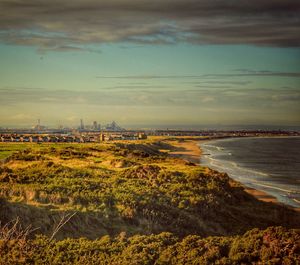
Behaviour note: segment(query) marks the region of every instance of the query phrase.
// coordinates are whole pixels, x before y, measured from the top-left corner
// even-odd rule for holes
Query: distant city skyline
[[[0,0],[0,127],[21,127],[33,125],[37,119],[50,126],[75,126],[82,119],[89,123],[97,121],[106,123],[115,120],[122,125],[137,128],[141,127],[172,128],[177,126],[191,128],[206,126],[300,126],[300,11],[300,3],[296,0],[279,1],[273,0],[234,1],[178,0],[146,1],[142,0],[82,1],[58,1],[38,2],[34,0],[9,1]]]
[[[190,130],[199,130],[197,131],[206,130],[264,130],[270,130],[300,131],[300,125],[285,125],[251,124],[247,125],[239,124],[189,124],[191,125],[179,124],[164,125],[158,124],[142,124],[138,125],[132,124],[121,124],[117,123],[117,125],[126,130]],[[79,123],[69,124],[59,123],[55,124],[51,124],[44,122],[39,124],[35,123],[24,125],[12,125],[4,126],[0,124],[0,129],[31,129],[35,130],[62,129],[71,129],[78,130],[82,129],[95,130],[94,123],[95,121],[90,120],[84,121],[84,127],[81,127],[80,121],[79,119]],[[111,124],[111,122],[105,122],[101,123],[97,121],[97,125],[99,126],[96,131],[106,130],[107,125]]]

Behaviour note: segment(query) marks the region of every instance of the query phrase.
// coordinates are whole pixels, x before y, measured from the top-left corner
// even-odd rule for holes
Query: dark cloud
[[[207,81],[196,81],[186,82],[184,83],[190,84],[201,85],[205,84],[212,85],[243,85],[241,86],[247,85],[253,83],[250,81],[229,81],[221,80],[223,81],[213,80],[209,80]]]
[[[205,88],[220,89],[224,89],[231,88],[231,86],[227,86],[225,84],[224,86],[218,85],[195,85],[195,87],[201,88]]]
[[[96,78],[105,79],[139,79],[143,80],[160,79],[178,79],[195,78],[199,78],[202,76],[192,75],[134,75],[130,76],[96,76]]]
[[[96,78],[105,79],[134,79],[138,80],[140,79],[144,80],[159,79],[203,79],[218,78],[239,77],[253,77],[257,76],[272,77],[287,77],[300,78],[300,72],[287,72],[269,71],[265,70],[261,71],[257,70],[242,69],[238,69],[233,72],[234,73],[214,74],[192,75],[149,75],[115,76],[96,76]],[[250,82],[242,82],[244,81],[239,82],[229,81],[229,83],[234,84],[247,84]],[[224,81],[218,81],[214,80],[209,82],[217,83],[221,84],[220,83],[224,84]]]
[[[299,78],[300,76],[300,72],[286,72],[270,71],[266,71],[247,70],[243,71],[239,71],[238,73],[226,74],[213,74],[203,75],[203,77],[209,77],[214,78],[214,77],[218,78],[227,77],[256,77],[260,76],[269,77],[288,77]]]
[[[82,51],[96,53],[101,53],[101,51],[99,50],[89,48],[85,47],[79,47],[68,45],[64,45],[66,46],[58,46],[50,47],[46,49],[47,51],[54,51],[58,52],[71,51]],[[40,47],[38,51],[42,53],[46,51],[45,50],[45,48],[42,47],[41,49]]]
[[[223,0],[118,0],[103,1],[99,0],[75,0],[71,1],[61,0],[44,1],[36,0],[0,0],[0,38],[2,42],[24,45],[36,45],[39,49],[68,50],[80,49],[80,46],[122,41],[127,42],[154,44],[175,43],[182,41],[200,44],[245,44],[282,47],[300,47],[300,42],[299,30],[300,26],[300,2],[296,0],[235,0],[231,1]]]
[[[133,84],[135,85],[118,85],[110,87],[104,88],[101,89],[110,90],[143,90],[150,90],[161,89],[168,88],[168,86],[158,85],[139,85]]]

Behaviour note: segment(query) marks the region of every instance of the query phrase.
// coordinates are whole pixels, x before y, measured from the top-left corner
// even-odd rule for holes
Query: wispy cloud
[[[219,85],[195,85],[196,88],[205,88],[220,89],[226,89],[231,88],[231,86],[223,85],[225,86]]]
[[[96,76],[96,78],[105,79],[135,79],[139,80],[139,79],[143,80],[160,79],[186,79],[195,78],[199,78],[202,76],[194,75],[129,75],[125,76]]]
[[[242,86],[247,85],[252,83],[252,81],[232,81],[220,80],[222,81],[214,80],[209,80],[205,81],[194,81],[184,82],[188,84],[201,85],[208,85],[238,85]]]
[[[202,44],[245,44],[265,46],[290,47],[300,47],[300,42],[299,32],[300,22],[299,18],[300,4],[299,0],[251,0],[228,1],[194,0],[162,0],[158,1],[138,0],[116,0],[104,1],[92,0],[86,1],[78,0],[70,1],[64,0],[58,1],[20,0],[16,1],[6,0],[0,0],[0,38],[2,42],[24,45],[33,45],[42,50],[48,49],[53,50],[81,50],[80,46],[92,45],[104,43],[121,42],[128,42],[146,44],[159,44],[183,42]]]
[[[125,106],[198,106],[200,102],[203,104],[208,104],[219,109],[220,106],[238,106],[242,109],[246,106],[255,107],[268,106],[275,107],[279,104],[290,108],[293,105],[297,106],[300,99],[300,90],[295,88],[285,89],[276,88],[276,89],[269,88],[269,89],[260,88],[255,89],[251,88],[217,87],[199,87],[199,88],[175,90],[166,89],[152,90],[154,89],[144,90],[105,90],[75,91],[63,90],[37,89],[21,88],[11,89],[0,89],[0,106],[31,104],[33,106],[37,104],[50,104],[51,106],[60,105],[70,106],[72,109],[79,105]]]
[[[210,74],[190,75],[138,75],[116,76],[96,76],[96,78],[103,79],[134,79],[138,80],[165,79],[207,79],[217,78],[240,77],[257,77],[261,76],[266,77],[287,77],[300,78],[300,72],[281,72],[277,71],[257,70],[250,70],[242,69],[244,70],[237,69],[239,70],[235,70],[231,73]],[[249,81],[243,82],[245,81],[240,81],[236,82],[232,81],[227,81],[227,84],[244,84],[249,83]],[[219,83],[224,83],[223,81],[219,81],[213,80],[208,82]],[[206,80],[202,82],[207,82]]]
[[[62,52],[67,52],[65,51],[72,52],[85,52],[96,53],[101,54],[101,51],[98,49],[94,49],[86,47],[83,46],[79,47],[68,45],[62,45],[64,46],[43,47],[39,47],[38,52],[43,54],[44,53],[49,51]]]
[[[157,122],[162,124],[178,122],[188,123],[192,122],[196,124],[206,122],[212,123],[221,121],[225,123],[231,122],[246,123],[253,121],[255,123],[259,119],[264,123],[300,124],[299,113],[300,89],[292,88],[283,88],[255,89],[247,87],[241,88],[234,87],[230,88],[203,88],[179,90],[160,89],[156,90],[147,89],[141,90],[93,90],[79,91],[26,88],[0,88],[0,111],[2,124],[33,124],[38,117],[44,120],[50,120],[56,124],[61,119],[73,124],[83,117],[88,117],[95,120],[100,119],[120,119],[124,118],[128,120],[148,123]]]

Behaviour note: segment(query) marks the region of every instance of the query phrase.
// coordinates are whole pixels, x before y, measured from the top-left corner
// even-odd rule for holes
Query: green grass
[[[232,181],[227,175],[171,157],[158,151],[163,147],[173,149],[169,141],[165,143],[161,137],[157,143],[153,139],[145,141],[80,144],[72,143],[44,143],[40,144],[0,143],[0,157],[8,159],[0,165],[0,222],[4,224],[18,217],[24,227],[38,228],[32,235],[32,240],[17,239],[17,234],[8,240],[2,240],[5,233],[0,229],[0,264],[240,264],[250,264],[256,262],[275,264],[291,264],[300,257],[294,246],[299,237],[297,231],[280,228],[270,228],[264,231],[255,229],[242,235],[246,231],[257,227],[263,229],[269,226],[280,225],[299,229],[300,223],[299,213],[285,207],[259,201],[245,192],[239,183]],[[55,237],[63,241],[49,240],[55,226],[59,223],[62,215],[76,213],[72,219],[63,226]],[[43,234],[38,236],[34,239],[34,234]]]
[[[15,152],[17,152],[25,149],[32,145],[30,144],[12,143],[0,143],[0,160],[4,159],[8,157]]]
[[[7,213],[12,206],[18,209],[13,211],[15,215],[24,215],[28,221],[27,214],[31,212],[33,226],[40,226],[38,219],[53,220],[52,215],[61,213],[67,210],[79,212],[79,220],[71,224],[71,228],[62,229],[61,237],[72,234],[88,236],[93,238],[105,234],[115,235],[122,231],[126,231],[129,235],[156,233],[167,231],[182,236],[190,234],[207,235],[219,235],[236,234],[254,227],[264,227],[268,225],[293,224],[297,217],[292,211],[278,206],[259,202],[243,191],[239,184],[230,180],[226,174],[210,171],[205,168],[187,163],[179,159],[172,158],[158,151],[163,143],[148,142],[131,143],[115,142],[96,144],[69,144],[63,143],[23,144],[1,144],[3,152],[11,151],[9,161],[0,167],[0,196],[6,199],[8,208],[2,212]],[[97,229],[89,226],[93,219],[98,225]],[[40,228],[45,232],[52,230],[50,225]]]

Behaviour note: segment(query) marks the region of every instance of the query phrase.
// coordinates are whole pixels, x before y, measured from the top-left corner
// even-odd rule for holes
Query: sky
[[[26,127],[35,125],[39,118],[44,125],[55,127],[60,125],[73,126],[78,125],[81,118],[87,124],[97,121],[104,124],[114,120],[126,128],[194,128],[237,125],[250,126],[300,126],[300,2],[296,0],[225,0],[112,0],[108,1],[98,0],[49,1],[43,0],[0,0],[0,127]]]

